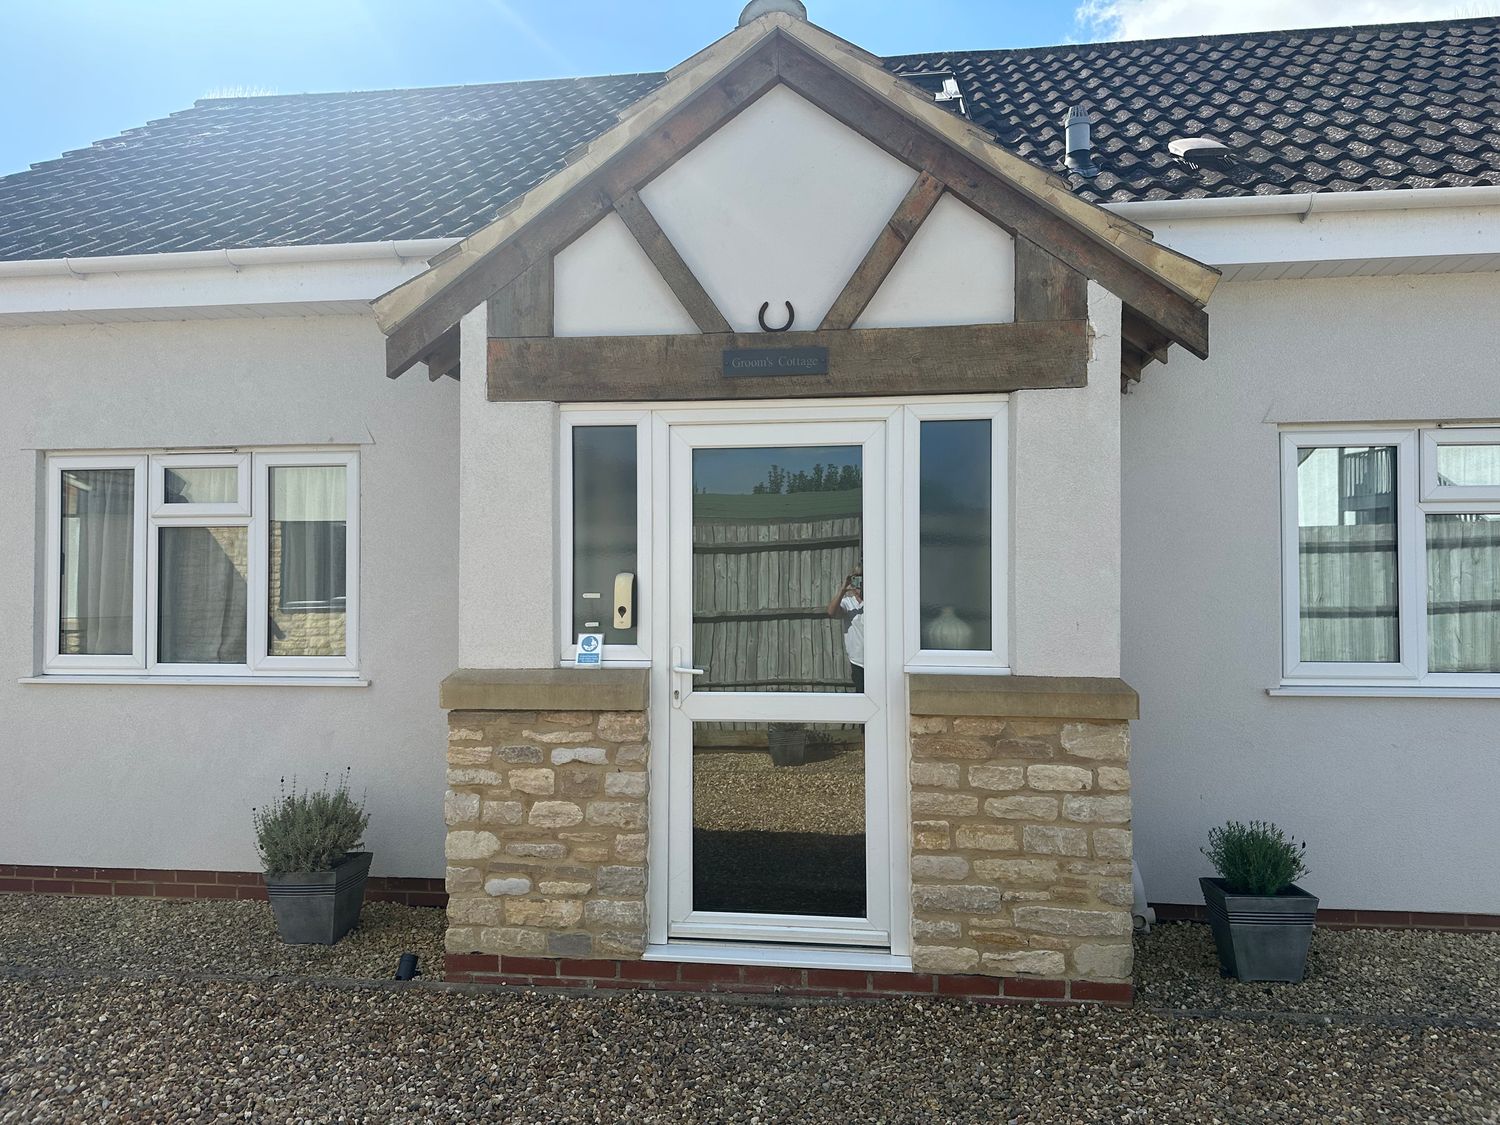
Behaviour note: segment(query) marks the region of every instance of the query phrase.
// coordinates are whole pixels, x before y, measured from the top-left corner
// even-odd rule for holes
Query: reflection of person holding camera
[[[843,623],[845,648],[850,665],[850,671],[854,692],[863,693],[865,689],[864,612],[862,565],[857,564],[851,573],[847,575],[841,588],[827,606],[827,616],[840,618]]]

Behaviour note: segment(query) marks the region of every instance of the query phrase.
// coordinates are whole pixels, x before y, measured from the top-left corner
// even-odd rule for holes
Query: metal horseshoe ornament
[[[766,315],[770,307],[770,302],[764,302],[760,308],[758,316],[759,323],[762,330],[769,333],[776,333],[785,332],[791,329],[795,321],[795,311],[791,302],[786,300],[787,321],[780,327],[772,327],[767,323]]]

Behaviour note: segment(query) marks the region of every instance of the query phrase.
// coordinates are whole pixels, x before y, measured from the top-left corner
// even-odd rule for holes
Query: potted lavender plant
[[[369,819],[362,800],[357,802],[350,796],[348,769],[331,790],[326,776],[320,789],[299,791],[294,778],[289,788],[284,779],[278,800],[253,812],[258,849],[266,876],[268,895],[282,940],[289,944],[334,944],[352,929],[359,919],[372,853],[358,850]]]
[[[1202,849],[1220,875],[1216,878],[1199,878],[1223,973],[1245,981],[1299,982],[1303,977],[1319,900],[1294,882],[1308,872],[1303,860],[1306,844],[1297,842],[1273,824],[1257,821],[1247,825],[1232,821],[1209,832],[1209,846]]]

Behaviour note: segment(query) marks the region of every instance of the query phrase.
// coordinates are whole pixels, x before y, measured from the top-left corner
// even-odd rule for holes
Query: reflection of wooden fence
[[[1400,658],[1397,595],[1396,525],[1388,522],[1299,528],[1300,635],[1303,660],[1318,661],[1362,660],[1390,662]],[[1431,641],[1429,659],[1433,671],[1493,671],[1500,663],[1500,523],[1469,515],[1430,517],[1426,526],[1428,578],[1426,610]]]
[[[862,489],[848,491],[738,496],[701,494],[694,497],[693,546],[693,659],[706,673],[696,686],[700,690],[778,691],[848,691],[851,684],[841,621],[827,617],[826,607],[862,556]]]

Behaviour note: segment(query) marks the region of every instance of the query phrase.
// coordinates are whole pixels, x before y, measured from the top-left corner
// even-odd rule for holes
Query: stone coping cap
[[[911,673],[910,678],[910,711],[912,715],[961,716],[1109,721],[1139,719],[1139,697],[1135,690],[1119,678],[1081,677],[991,676]]]
[[[439,702],[444,710],[542,711],[643,711],[647,707],[649,670],[644,668],[595,668],[554,667],[522,669],[461,669],[448,676],[440,685]]]

